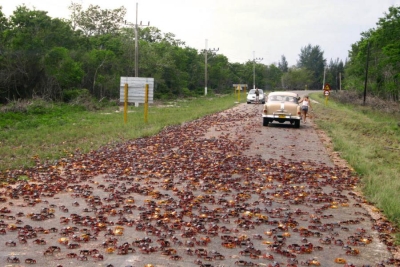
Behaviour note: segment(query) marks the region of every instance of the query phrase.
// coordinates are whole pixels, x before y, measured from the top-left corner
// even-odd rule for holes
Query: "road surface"
[[[262,105],[239,104],[236,108],[177,126],[167,127],[159,135],[139,139],[60,161],[56,166],[40,166],[22,174],[30,176],[31,181],[0,188],[2,204],[0,266],[27,266],[26,260],[34,259],[37,266],[226,266],[341,266],[346,262],[348,266],[390,266],[392,255],[389,234],[392,230],[390,224],[366,208],[364,199],[354,191],[359,181],[348,168],[336,165],[313,126],[312,119],[298,129],[286,124],[274,124],[263,128],[261,116]]]

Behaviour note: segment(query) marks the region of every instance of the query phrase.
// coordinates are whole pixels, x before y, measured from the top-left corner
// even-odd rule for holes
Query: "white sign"
[[[125,98],[125,84],[128,84],[128,103],[145,103],[145,85],[148,84],[149,86],[148,99],[148,103],[153,103],[154,89],[154,78],[138,77],[120,77],[120,102],[124,104]]]

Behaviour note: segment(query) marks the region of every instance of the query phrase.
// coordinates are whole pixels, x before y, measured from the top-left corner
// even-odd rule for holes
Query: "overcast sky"
[[[327,61],[339,59],[345,61],[352,44],[360,40],[360,33],[376,27],[376,22],[386,14],[390,6],[400,6],[400,0],[138,0],[134,1],[116,0],[0,0],[0,4],[6,16],[10,16],[17,6],[25,3],[28,8],[47,11],[50,17],[69,18],[68,6],[73,2],[82,4],[85,10],[90,4],[98,5],[104,9],[114,9],[123,6],[127,9],[126,20],[134,23],[136,19],[136,2],[138,6],[138,20],[146,24],[150,21],[151,26],[157,27],[164,33],[173,33],[188,46],[200,50],[205,48],[207,39],[208,49],[219,48],[219,53],[227,56],[230,62],[238,62],[243,63],[254,58],[262,58],[261,63],[268,64],[279,62],[284,54],[290,66],[296,65],[301,48],[310,44],[321,48]]]

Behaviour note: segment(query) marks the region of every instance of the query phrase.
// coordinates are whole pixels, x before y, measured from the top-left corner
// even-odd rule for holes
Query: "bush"
[[[68,103],[76,99],[82,94],[86,93],[87,90],[83,89],[71,89],[69,90],[65,90],[63,93],[63,102]]]
[[[377,110],[387,113],[392,114],[400,114],[400,103],[394,101],[390,101],[384,100],[374,96],[367,95],[365,105]],[[359,91],[347,90],[340,91],[333,91],[329,96],[341,103],[351,104],[360,106],[364,104],[364,97],[363,92]]]
[[[6,113],[10,112],[19,113],[42,114],[45,114],[47,109],[52,106],[52,102],[49,102],[41,98],[35,97],[35,98],[27,100],[27,99],[23,100],[17,99],[19,100],[11,101],[6,105],[5,105],[0,108],[0,112]]]
[[[183,88],[182,91],[182,96],[185,97],[193,97],[195,96],[195,92],[191,91],[187,88]]]
[[[100,106],[91,95],[88,89],[73,89],[75,90],[70,90],[70,91],[67,95],[71,97],[73,97],[68,103],[73,106],[79,106],[83,107],[87,110],[97,110],[101,107]]]

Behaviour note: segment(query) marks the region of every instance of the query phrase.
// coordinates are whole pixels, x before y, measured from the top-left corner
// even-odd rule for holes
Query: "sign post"
[[[147,83],[149,87],[148,103],[152,104],[153,102],[154,84],[154,78],[138,77],[121,77],[120,80],[120,102],[124,102],[124,85],[128,83],[128,103],[135,103],[135,107],[139,105],[139,103],[145,103],[145,92],[144,88]]]
[[[325,102],[325,106],[327,105],[331,89],[331,87],[327,82],[324,86],[324,90]]]
[[[125,124],[127,121],[127,115],[128,103],[133,103],[137,106],[139,106],[139,103],[144,103],[145,121],[147,124],[148,108],[148,104],[153,103],[154,87],[154,78],[138,77],[120,77],[120,103],[124,102],[124,118]]]
[[[238,94],[238,102],[240,102],[240,91],[242,91],[242,87],[244,89],[244,93],[246,94],[247,84],[233,84],[234,92],[236,98],[236,94]]]

